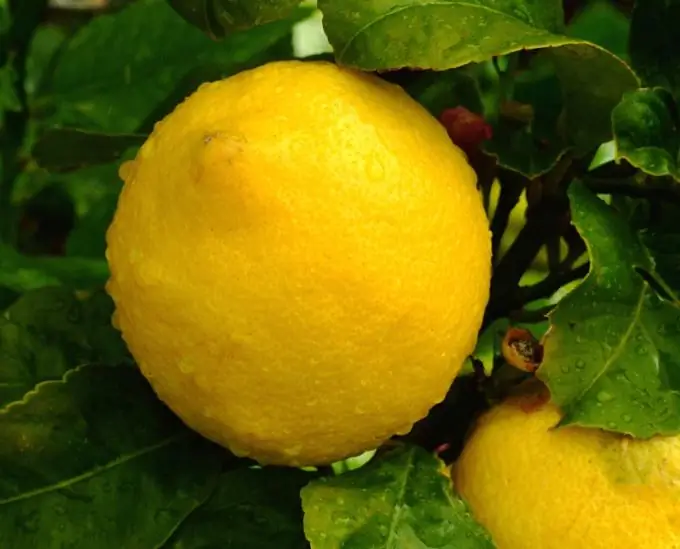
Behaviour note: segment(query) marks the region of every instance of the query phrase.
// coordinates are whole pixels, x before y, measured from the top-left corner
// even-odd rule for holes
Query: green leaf
[[[474,76],[463,69],[444,71],[426,71],[419,73],[417,78],[403,83],[388,74],[384,76],[401,84],[405,91],[427,109],[433,116],[438,117],[444,109],[463,106],[471,111],[479,113],[483,111],[483,107],[477,82]]]
[[[74,36],[60,54],[45,101],[49,100],[54,110],[48,121],[56,125],[113,133],[137,133],[141,125],[157,106],[173,93],[176,86],[189,87],[182,80],[199,67],[209,66],[222,77],[244,68],[281,55],[280,41],[290,42],[290,30],[296,18],[276,22],[232,35],[222,42],[216,43],[178,16],[164,0],[140,0],[115,13],[95,18]],[[201,82],[193,81],[192,90]]]
[[[4,36],[8,33],[11,26],[11,14],[9,10],[9,0],[2,0],[0,3],[0,36]]]
[[[484,371],[487,376],[491,376],[497,358],[501,353],[502,341],[505,333],[509,326],[509,319],[502,318],[495,321],[480,333],[475,349],[472,356],[482,364]]]
[[[651,228],[644,230],[641,234],[641,238],[643,243],[653,257],[655,266],[654,274],[658,276],[663,282],[664,289],[668,290],[670,297],[680,304],[680,227],[676,226],[672,232],[669,230],[660,230],[656,228]]]
[[[105,195],[98,201],[94,203],[83,217],[77,221],[76,225],[69,235],[66,245],[66,254],[73,257],[105,259],[106,243],[106,232],[112,221],[117,207],[117,194],[113,192]]]
[[[587,4],[570,23],[566,33],[570,36],[591,42],[604,48],[622,58],[627,58],[630,29],[630,20],[608,0],[596,0]]]
[[[214,13],[216,0],[167,0],[170,6],[186,21],[199,29],[212,39],[219,39],[225,36],[225,31],[217,21]]]
[[[212,37],[221,37],[228,33],[250,28],[289,17],[296,6],[300,5],[300,0],[168,0],[171,6],[188,21],[202,30]]]
[[[231,471],[221,475],[216,488],[209,500],[184,522],[163,549],[200,549],[233,547],[239,549],[304,549],[307,545],[302,527],[303,519],[299,491],[316,476],[296,469],[267,467],[263,469],[251,469]]]
[[[654,262],[654,271],[648,273],[670,299],[680,303],[680,225],[678,221],[680,217],[680,203],[667,201],[662,204],[650,204],[647,200],[639,199],[633,203],[644,206],[636,209],[633,214],[635,225],[639,232],[641,240]]]
[[[680,433],[680,304],[662,299],[641,275],[639,271],[654,272],[654,263],[637,235],[622,216],[578,182],[570,187],[573,223],[586,242],[590,256],[591,270],[584,282],[566,296],[550,316],[551,327],[545,339],[544,360],[537,374],[549,386],[553,400],[564,410],[563,425],[574,424],[626,433],[636,437],[645,438],[658,434]]]
[[[499,118],[494,125],[493,138],[484,144],[484,151],[496,157],[501,166],[518,172],[530,178],[535,178],[551,170],[568,149],[569,143],[560,126],[561,122],[560,116],[563,110],[562,87],[555,71],[553,60],[548,56],[537,56],[528,70],[524,71],[512,81],[512,95],[507,102],[503,102]],[[509,79],[514,77],[508,74],[502,74],[501,79]]]
[[[99,549],[160,547],[188,515],[208,498],[215,485],[226,453],[191,431],[158,400],[144,378],[133,368],[86,366],[68,373],[63,380],[45,382],[20,402],[0,411],[0,462],[3,468],[0,483],[0,530],[4,547],[16,548],[65,549],[69,547],[95,547]]]
[[[75,366],[88,363],[96,363],[104,365],[116,365],[129,361],[130,357],[119,332],[110,323],[115,308],[113,302],[103,288],[88,292],[75,292],[63,287],[47,287],[25,293],[4,313],[6,319],[31,331],[46,344],[57,346],[67,360]]]
[[[651,175],[658,176],[669,175],[680,181],[680,121],[677,106],[669,92],[661,88],[646,88],[625,94],[621,102],[612,112],[612,121],[616,145],[616,158],[626,160],[634,166]]]
[[[20,297],[8,308],[0,319],[0,408],[21,399],[38,384],[44,381],[59,379],[68,371],[84,364],[95,363],[106,365],[131,364],[131,359],[119,332],[111,326],[111,316],[114,308],[111,299],[101,290],[89,295],[78,295],[62,287],[53,287],[29,292]]]
[[[5,406],[23,398],[26,393],[34,388],[37,383],[45,380],[58,379],[74,365],[64,359],[60,349],[50,346],[44,345],[40,338],[24,327],[9,321],[0,316],[0,410]]]
[[[680,226],[678,222],[680,215],[680,203],[676,200],[650,200],[643,195],[637,198],[620,194],[612,194],[610,203],[631,225],[639,237],[653,264],[653,270],[640,270],[654,289],[663,297],[680,304]],[[649,189],[652,193],[665,191],[670,189],[662,187]]]
[[[625,92],[637,89],[639,85],[638,79],[623,61],[601,49],[580,44],[571,44],[549,51],[549,55],[553,58],[558,76],[561,81],[565,108],[565,131],[574,145],[578,154],[585,153],[612,138],[611,111],[619,103]]]
[[[305,532],[314,549],[357,549],[361,548],[382,549],[461,549],[494,548],[485,530],[474,521],[464,502],[453,493],[451,479],[443,473],[444,465],[439,459],[418,447],[398,447],[360,469],[337,476],[320,479],[312,482],[302,490]]]
[[[638,0],[635,4],[632,18],[630,40],[630,57],[636,71],[642,78],[645,84],[650,87],[658,86],[663,87],[672,93],[677,101],[680,101],[680,36],[677,31],[678,21],[680,21],[680,0]]]
[[[396,2],[385,2],[381,0],[319,0],[319,7],[324,15],[324,27],[339,62],[367,69],[378,69],[408,67],[446,69],[486,60],[496,55],[503,55],[523,49],[532,49],[567,43],[569,39],[554,35],[562,30],[562,16],[561,3],[554,0],[519,2],[512,0],[473,0],[469,1],[447,0],[424,2],[420,0],[400,0]]]
[[[86,166],[109,163],[119,159],[122,154],[130,148],[141,146],[146,139],[146,135],[126,134],[110,134],[80,130],[72,128],[56,128],[45,131],[32,149],[32,156],[41,167],[49,171],[58,172],[75,170]]]
[[[26,91],[30,100],[48,86],[53,74],[56,57],[68,38],[67,30],[54,24],[43,24],[37,28],[30,45],[26,61],[26,72],[25,83]],[[40,107],[39,103],[32,106],[34,114],[39,113]]]
[[[339,62],[364,69],[379,70],[412,67],[445,70],[524,50],[546,49],[545,55],[554,63],[562,88],[567,115],[566,130],[580,153],[611,137],[609,112],[620,100],[623,92],[638,87],[637,78],[621,59],[597,45],[562,34],[562,9],[560,0],[521,2],[513,0],[473,0],[464,2],[457,0],[384,2],[379,0],[320,0],[319,5],[324,14],[324,25]],[[528,160],[523,160],[517,170],[532,173],[541,172],[561,154],[562,146],[554,143],[540,166],[527,167]],[[503,132],[501,127],[501,141],[519,140],[525,150],[528,137]]]
[[[223,28],[229,32],[249,28],[288,17],[293,12],[294,8],[300,4],[300,0],[214,0],[216,7],[216,18]]]
[[[0,285],[19,292],[35,289],[47,286],[64,285],[74,289],[86,289],[102,286],[107,280],[109,276],[108,264],[103,260],[96,260],[85,258],[42,256],[26,256],[7,246],[0,245]]]
[[[16,85],[17,77],[16,72],[11,64],[10,63],[0,66],[0,116],[3,111],[20,112],[22,109],[22,103],[16,92]]]

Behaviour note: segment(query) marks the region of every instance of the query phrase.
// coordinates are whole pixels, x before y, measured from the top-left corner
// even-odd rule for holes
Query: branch
[[[670,185],[666,187],[653,187],[636,183],[634,179],[617,180],[594,178],[585,178],[584,181],[589,189],[598,194],[617,194],[634,198],[657,198],[680,205],[680,190],[678,185]]]

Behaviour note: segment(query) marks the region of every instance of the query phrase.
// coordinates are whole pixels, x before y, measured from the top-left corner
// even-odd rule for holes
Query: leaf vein
[[[629,340],[635,327],[639,321],[646,292],[646,285],[643,283],[638,301],[634,310],[629,327],[624,334],[619,344],[614,350],[601,369],[593,379],[591,383],[583,390],[576,400],[582,400],[588,392],[592,389],[595,384],[607,371],[613,362],[618,359]]]
[[[454,2],[437,0],[437,1],[426,2],[415,5],[409,5],[403,6],[383,14],[367,23],[355,32],[349,39],[338,55],[339,60],[343,59],[347,51],[356,38],[373,26],[393,15],[416,8],[439,6],[465,7],[488,12],[513,19],[525,25],[533,27],[546,32],[551,32],[538,27],[510,14],[485,6],[476,5],[469,2],[455,1]]]
[[[145,455],[174,443],[182,438],[187,436],[187,433],[181,433],[156,444],[141,449],[112,461],[103,466],[96,469],[45,487],[23,493],[17,496],[0,500],[0,505],[4,505],[13,503],[46,494],[54,491],[61,490],[82,481],[87,480],[97,475],[122,465],[132,460]]]
[[[397,524],[402,512],[403,506],[400,502],[404,499],[404,497],[409,476],[413,468],[413,460],[414,452],[410,451],[407,463],[406,464],[404,478],[397,495],[397,503],[392,514],[390,524],[388,537],[386,541],[386,548],[388,549],[392,548],[395,538]]]

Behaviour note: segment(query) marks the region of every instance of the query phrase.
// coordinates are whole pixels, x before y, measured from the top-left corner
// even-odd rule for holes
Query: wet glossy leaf
[[[650,273],[670,298],[680,304],[680,222],[680,205],[676,203],[667,203],[661,208],[651,212],[652,219],[643,224],[640,233],[641,240],[647,249],[654,262],[654,271]]]
[[[616,157],[626,160],[636,167],[651,175],[660,176],[669,175],[680,181],[680,119],[677,106],[669,92],[661,88],[644,88],[625,95],[622,101],[612,112],[612,120],[616,144]]]
[[[267,467],[263,469],[250,469],[228,472],[221,475],[214,492],[207,502],[191,515],[163,547],[165,549],[205,549],[209,547],[248,549],[303,549],[308,548],[302,526],[302,514],[300,491],[315,475],[295,469]]]
[[[21,399],[43,381],[61,379],[66,372],[83,364],[96,363],[107,365],[131,364],[131,359],[119,332],[111,326],[113,303],[102,290],[88,295],[79,295],[62,287],[51,287],[29,292],[21,296],[5,311],[0,321],[0,408]]]
[[[390,69],[410,67],[444,70],[527,49],[544,49],[554,64],[562,89],[566,111],[565,130],[580,153],[611,137],[610,111],[620,100],[623,92],[638,87],[637,78],[621,60],[601,47],[563,34],[561,1],[556,0],[519,2],[512,0],[460,2],[456,0],[428,3],[417,0],[403,0],[396,4],[373,0],[321,0],[318,5],[324,14],[324,25],[339,62],[365,69]],[[562,152],[563,146],[552,139],[547,151],[537,151],[532,158],[518,159],[517,171],[539,173],[552,165]],[[510,139],[518,140],[517,150],[525,150],[532,137],[500,126],[503,144]]]
[[[444,463],[420,447],[398,447],[361,468],[336,477],[329,477],[314,481],[302,490],[305,533],[314,549],[410,549],[416,547],[424,549],[492,549],[493,545],[486,531],[474,521],[464,502],[453,493],[450,478],[444,474]]]
[[[0,411],[0,462],[3,468],[0,483],[0,528],[3,544],[16,549],[35,547],[54,549],[83,546],[111,549],[126,547],[159,547],[188,515],[208,498],[218,477],[225,453],[191,431],[157,399],[145,380],[136,369],[86,366],[69,372],[62,381],[46,381],[20,402]]]
[[[171,6],[188,21],[202,30],[211,37],[219,38],[229,33],[250,28],[290,16],[296,6],[300,5],[300,0],[168,0]]]
[[[551,329],[545,341],[545,357],[537,375],[549,385],[553,400],[564,410],[563,424],[575,424],[626,433],[640,438],[680,432],[680,304],[662,299],[639,272],[654,272],[655,266],[649,252],[626,219],[580,184],[573,184],[570,190],[573,222],[587,244],[592,268],[584,282],[564,298],[550,317]]]
[[[377,0],[319,0],[319,7],[324,14],[324,26],[340,62],[368,69],[411,67],[444,69],[487,60],[492,56],[510,53],[524,48],[531,49],[570,42],[568,38],[557,36],[562,29],[562,16],[561,3],[555,0],[522,2],[507,0],[491,2],[486,0],[426,2],[415,0],[402,0],[396,3]]]
[[[111,134],[68,128],[54,128],[44,132],[32,150],[32,156],[41,167],[52,172],[68,171],[92,165],[103,164],[118,160],[124,152],[130,148],[141,146],[146,138],[146,135],[126,134]]]
[[[60,54],[51,83],[42,100],[51,104],[53,111],[48,121],[54,125],[115,133],[136,133],[146,119],[178,86],[193,91],[202,80],[192,79],[191,86],[182,80],[202,67],[211,67],[210,74],[224,76],[279,55],[280,41],[290,42],[290,31],[295,19],[280,21],[231,35],[226,40],[216,43],[183,19],[163,0],[140,0],[115,13],[97,17],[77,32]]]

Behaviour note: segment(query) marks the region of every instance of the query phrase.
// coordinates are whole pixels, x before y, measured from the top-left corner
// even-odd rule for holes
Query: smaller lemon
[[[637,440],[618,434],[575,426],[555,428],[561,417],[557,407],[548,402],[545,394],[528,391],[512,397],[483,416],[472,433],[461,456],[453,469],[454,486],[468,503],[477,519],[488,529],[499,549],[680,549],[680,437],[657,437],[647,440]]]

